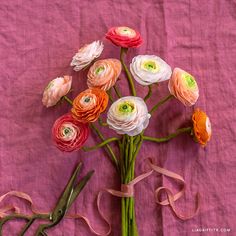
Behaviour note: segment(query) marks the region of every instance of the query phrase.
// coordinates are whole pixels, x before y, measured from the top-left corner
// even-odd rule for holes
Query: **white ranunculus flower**
[[[132,74],[134,78],[139,84],[144,85],[149,85],[155,83],[164,81],[169,79],[171,76],[172,71],[170,66],[163,60],[159,57],[154,55],[139,55],[135,57],[134,57],[130,65],[130,69]]]
[[[107,122],[110,128],[114,130],[119,134],[126,134],[130,136],[134,136],[139,134],[148,126],[149,120],[151,116],[148,112],[147,106],[146,105],[142,98],[138,97],[130,96],[126,96],[128,97],[123,97],[114,102],[111,106],[108,112],[107,117]]]
[[[92,61],[100,56],[103,50],[104,46],[102,42],[98,41],[94,41],[94,42],[85,45],[81,48],[78,51],[73,58],[70,65],[73,66],[75,71],[79,71],[89,65]]]

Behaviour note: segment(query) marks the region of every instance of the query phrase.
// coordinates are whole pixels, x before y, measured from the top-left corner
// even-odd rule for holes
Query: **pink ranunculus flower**
[[[198,99],[199,95],[199,91],[197,83],[193,76],[181,69],[177,68],[175,68],[169,81],[168,87],[171,94],[173,95],[186,106],[191,106],[195,104]]]
[[[110,128],[114,130],[119,134],[126,134],[130,136],[134,136],[139,134],[148,126],[151,115],[148,112],[147,106],[146,105],[142,98],[138,97],[130,96],[126,96],[128,97],[122,97],[112,104],[108,112],[107,117],[107,122]]]
[[[58,101],[70,91],[72,83],[72,76],[70,76],[66,75],[62,77],[58,77],[50,82],[45,89],[43,95],[42,102],[46,107],[50,107],[56,105]]]
[[[96,61],[90,68],[87,76],[88,76],[87,84],[89,88],[99,88],[106,91],[110,89],[113,85],[114,86],[121,72],[122,67],[120,61],[116,59],[110,58],[109,59],[105,59]]]
[[[73,66],[75,71],[79,71],[84,68],[88,66],[92,61],[100,56],[103,50],[104,46],[102,42],[98,41],[94,41],[94,42],[85,45],[81,48],[78,51],[74,56],[72,60],[70,65]]]
[[[87,139],[89,134],[89,130],[88,125],[87,123],[82,123],[77,121],[72,117],[70,113],[69,113],[62,116],[56,120],[53,126],[52,131],[52,135],[54,142],[58,149],[62,150],[60,151],[71,152],[77,150],[79,150],[83,145]]]
[[[121,26],[119,27],[114,27],[110,28],[108,32],[106,34],[106,38],[108,39],[116,45],[124,48],[134,48],[139,47],[142,43],[143,41],[141,37],[139,32],[129,27],[125,26]]]

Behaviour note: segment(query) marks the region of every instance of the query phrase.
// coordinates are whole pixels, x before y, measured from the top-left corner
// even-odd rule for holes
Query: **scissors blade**
[[[64,214],[65,215],[68,205],[68,203],[72,195],[75,182],[80,171],[82,166],[82,163],[79,163],[76,168],[66,186],[63,193],[60,198],[58,202],[51,215],[52,221],[54,221],[54,219],[60,220],[60,218],[63,218]],[[61,217],[58,217],[60,216],[61,214]]]
[[[73,190],[73,191],[68,203],[67,209],[71,208],[70,207],[76,199],[77,197],[86,185],[87,183],[90,179],[94,173],[94,170],[90,171],[79,181],[79,182]]]

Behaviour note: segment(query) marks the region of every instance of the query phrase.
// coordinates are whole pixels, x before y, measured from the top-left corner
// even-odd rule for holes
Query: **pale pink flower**
[[[78,51],[73,58],[70,65],[73,66],[75,71],[79,71],[89,65],[92,61],[100,56],[103,50],[104,46],[102,42],[98,41],[94,41],[94,42],[85,45],[81,48]]]
[[[57,77],[57,78],[51,81],[45,89],[43,95],[42,103],[47,107],[50,107],[56,105],[58,101],[70,91],[72,83],[72,77],[67,75],[62,77]]]

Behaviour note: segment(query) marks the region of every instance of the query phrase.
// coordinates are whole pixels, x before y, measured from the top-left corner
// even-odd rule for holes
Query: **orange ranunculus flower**
[[[175,68],[169,81],[168,87],[171,94],[173,95],[181,102],[186,106],[191,106],[195,104],[198,99],[199,95],[199,91],[197,83],[193,76],[188,73],[185,71],[179,68]]]
[[[108,104],[108,96],[106,92],[100,89],[96,88],[91,88],[82,92],[74,99],[73,103],[73,107],[71,111],[73,118],[82,123],[95,122],[103,111],[105,110]]]
[[[106,91],[110,89],[116,82],[121,72],[122,67],[120,61],[116,59],[111,58],[109,59],[99,60],[94,63],[90,68],[87,76],[88,76],[87,84],[89,88],[99,88]]]
[[[203,146],[205,146],[210,139],[212,134],[211,125],[209,118],[206,114],[206,113],[200,110],[201,109],[196,109],[193,114],[192,117],[193,124],[193,128],[195,139],[195,140]]]

